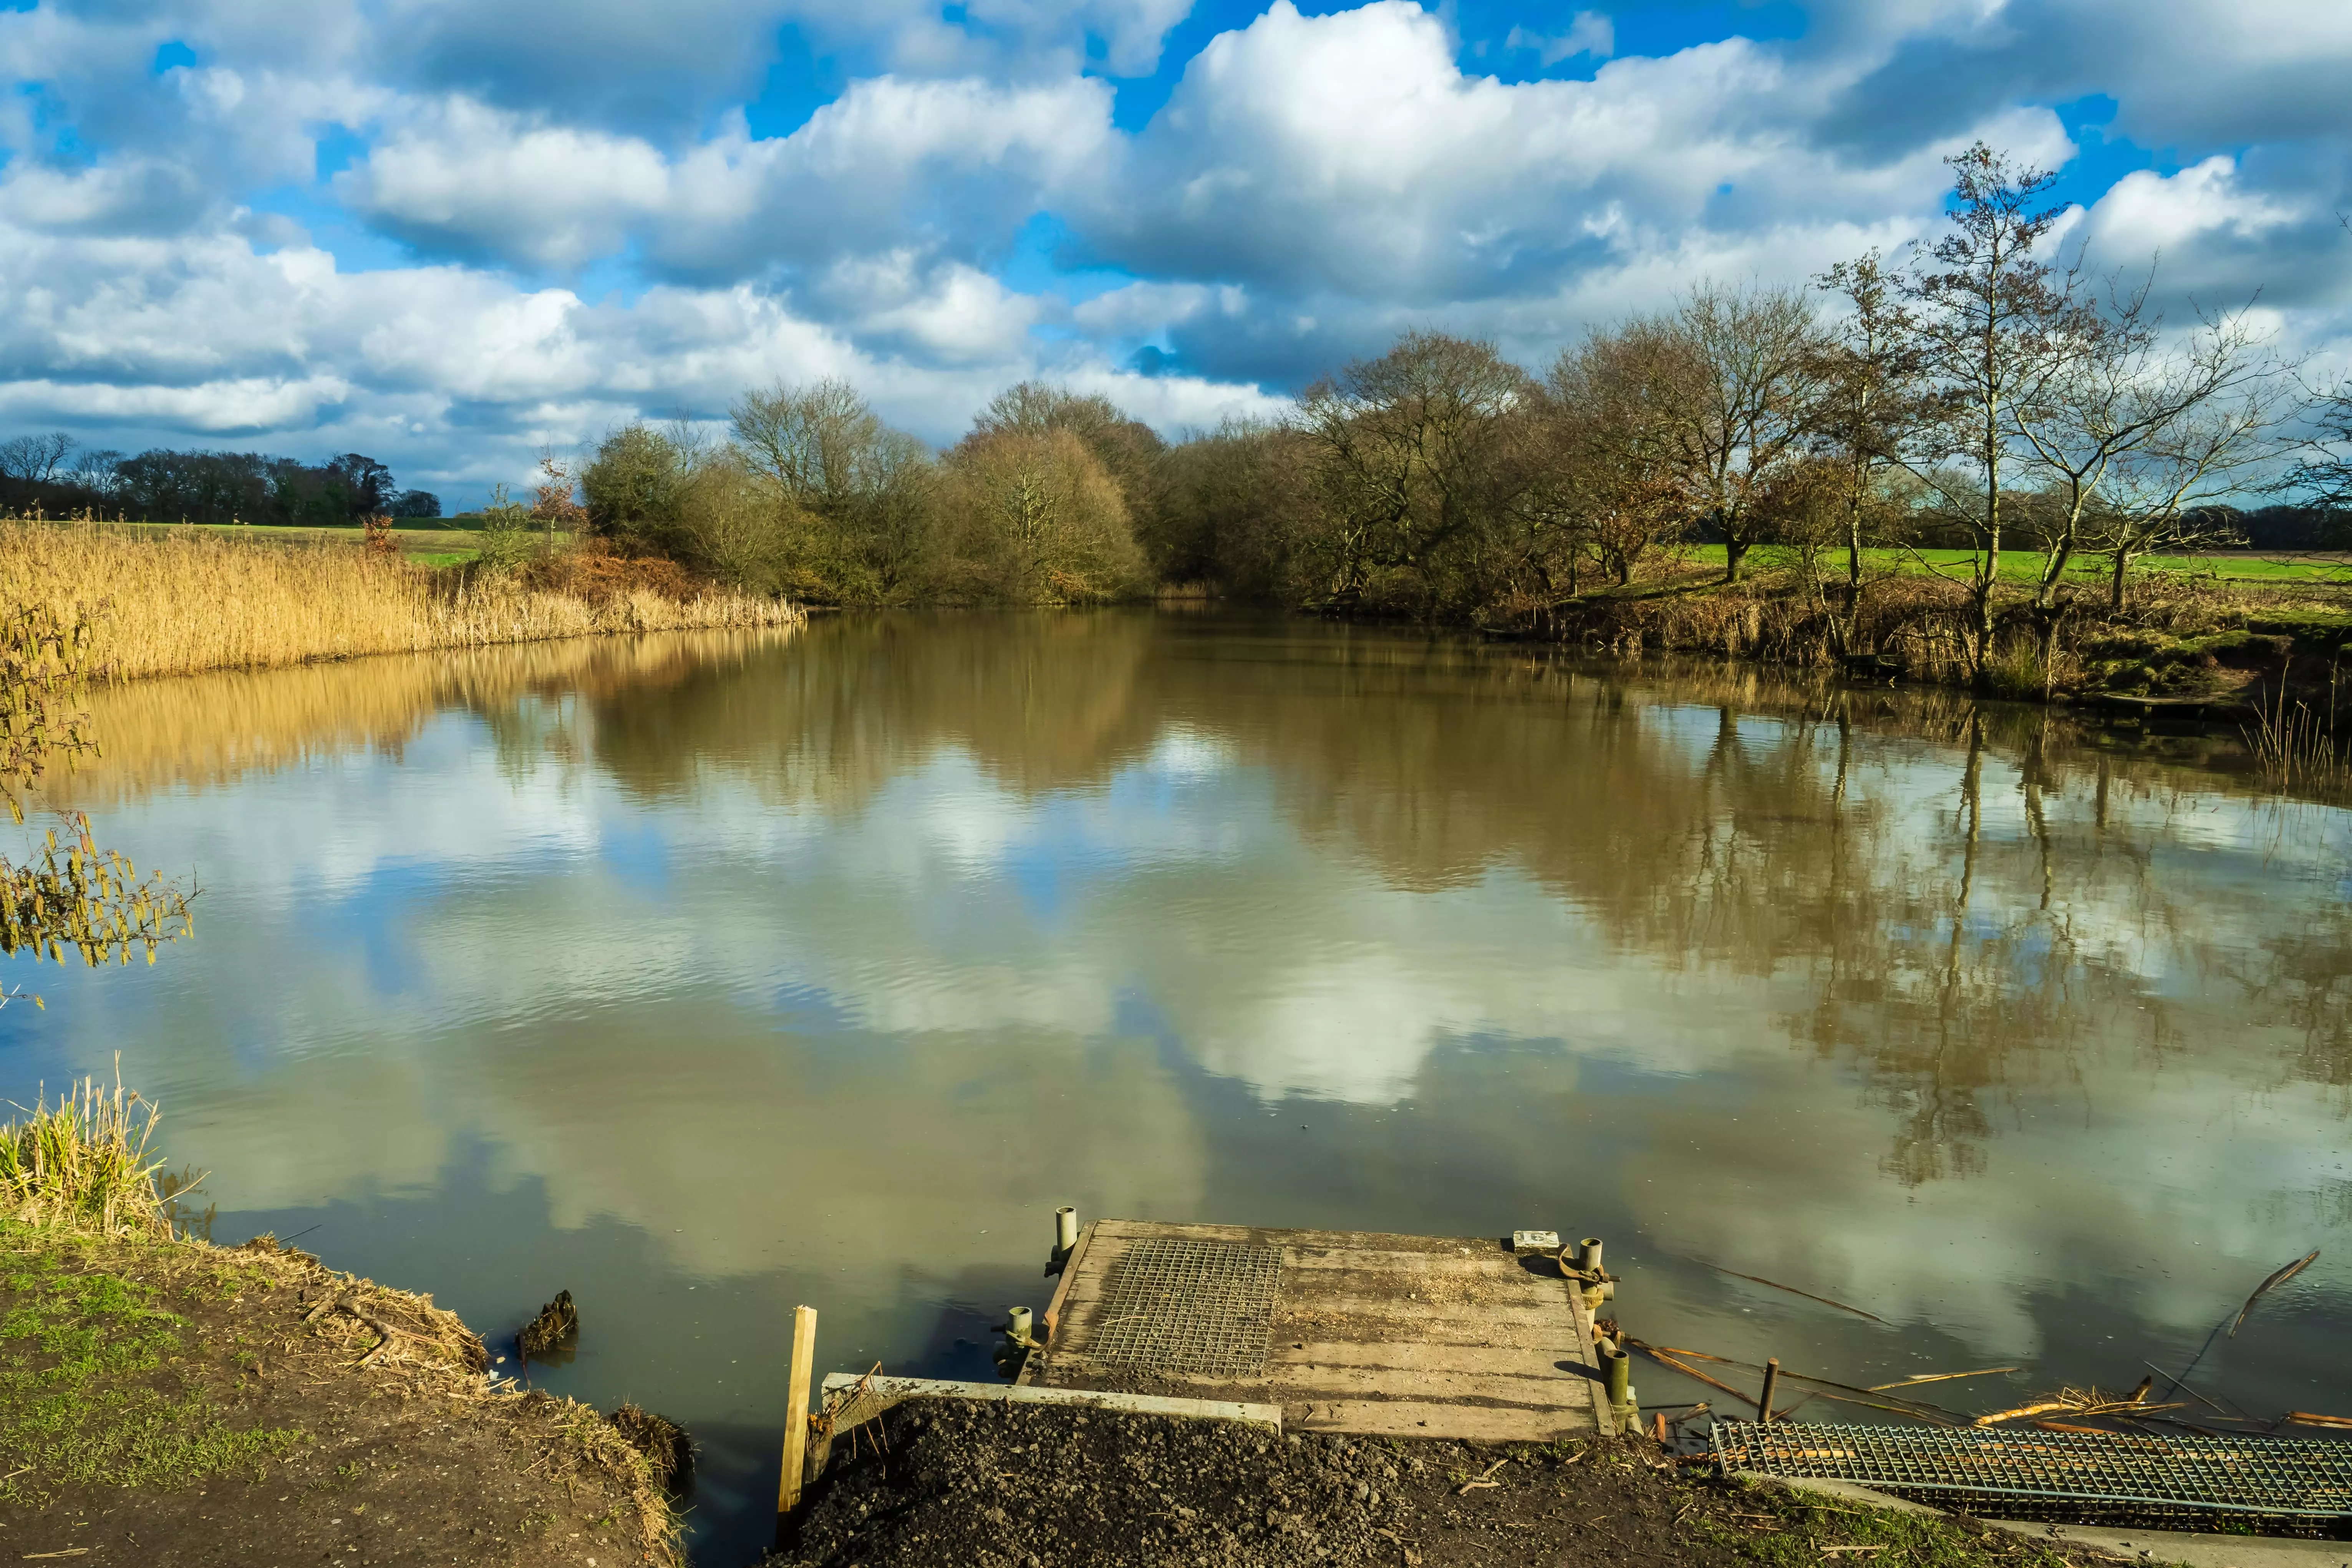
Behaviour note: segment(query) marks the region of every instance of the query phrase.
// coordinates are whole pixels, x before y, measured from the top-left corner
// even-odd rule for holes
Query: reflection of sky
[[[165,1148],[215,1173],[208,1189],[238,1225],[310,1226],[330,1262],[426,1289],[494,1329],[563,1285],[591,1304],[588,1351],[555,1379],[588,1398],[642,1397],[741,1441],[744,1499],[780,1373],[754,1353],[794,1299],[821,1304],[833,1352],[973,1373],[981,1321],[1043,1290],[1033,1272],[1046,1209],[1464,1233],[1538,1224],[1623,1238],[1628,1319],[1657,1337],[1830,1372],[2053,1357],[2047,1380],[2136,1382],[2137,1355],[2181,1360],[2254,1280],[2315,1245],[2326,1254],[2266,1342],[2232,1342],[2240,1396],[2297,1404],[2344,1390],[2345,1094],[2294,1068],[2312,1026],[2263,954],[2340,919],[2343,831],[2335,815],[2166,789],[2039,784],[1999,752],[1985,756],[1969,907],[1952,908],[1964,853],[1958,750],[1904,737],[1858,738],[1845,784],[1870,907],[1860,982],[1801,942],[1758,956],[1742,943],[1788,900],[1726,879],[1679,942],[1638,939],[1584,866],[1497,843],[1482,871],[1425,887],[1393,875],[1373,828],[1308,832],[1285,806],[1290,736],[1169,717],[1097,777],[1023,788],[956,738],[917,747],[848,805],[772,784],[741,757],[688,765],[686,787],[648,794],[600,767],[593,716],[541,702],[499,731],[456,708],[424,721],[397,756],[359,751],[120,804],[102,826],[140,860],[199,868],[199,934],[148,971],[33,972],[50,1010],[0,1013],[15,1092],[122,1057],[125,1077],[166,1104]],[[1972,1089],[1980,1168],[1897,1181],[1888,1151],[1938,1091],[1933,1019],[1957,914],[1970,1029],[2016,1035]],[[1654,787],[1784,763],[1793,822],[1832,777],[1796,723],[1636,702],[1625,721],[1660,738]],[[1866,1306],[1903,1329],[1863,1331],[1696,1267],[1701,1258]],[[1394,810],[1442,816],[1478,792],[1460,778]],[[1688,824],[1738,866],[1727,805]],[[1834,1047],[1800,1026],[1854,986]],[[689,1298],[704,1339],[668,1332]],[[1662,855],[1660,877],[1715,877]]]

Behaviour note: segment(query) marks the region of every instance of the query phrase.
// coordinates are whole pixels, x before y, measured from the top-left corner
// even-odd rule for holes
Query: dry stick
[[[1925,1419],[1964,1420],[1960,1414],[1920,1401],[1899,1400],[1892,1404],[1841,1395],[1877,1394],[1883,1391],[1786,1372],[1780,1374],[1789,1381],[1807,1385],[1819,1393],[1819,1396],[1840,1402],[1909,1415]],[[1643,1347],[1654,1352],[1662,1349],[1666,1354],[1687,1357],[1760,1373],[1762,1367],[1704,1352],[1672,1347]]]
[[[1885,1325],[1886,1321],[1861,1309],[1757,1276],[1740,1273],[1704,1260],[1696,1260],[1704,1266],[1721,1273],[1796,1295]]]
[[[2238,1416],[2231,1416],[2230,1412],[2201,1393],[2183,1381],[2177,1379],[2144,1358],[2143,1364],[2148,1366],[2152,1372],[2163,1376],[2172,1383],[2172,1387],[2167,1393],[2177,1391],[2189,1392],[2215,1413],[2232,1419],[2242,1418],[2242,1413]]]
[[[2318,1249],[2315,1249],[2303,1258],[2281,1268],[2254,1289],[2240,1310],[2229,1331],[2229,1337],[2234,1338],[2238,1331],[2261,1298],[2273,1289],[2287,1282],[2309,1266],[2320,1255]]]
[[[795,1509],[801,1497],[808,1433],[809,1379],[814,1357],[814,1342],[817,1314],[814,1309],[802,1304],[795,1309],[782,1459],[778,1499],[779,1523]]]
[[[1751,1405],[1759,1404],[1755,1398],[1692,1367],[1653,1347],[1629,1339],[1623,1342],[1631,1349],[1637,1350],[1660,1363]]]
[[[1970,1378],[1979,1376],[2015,1373],[2026,1370],[2021,1366],[2003,1366],[1975,1371],[1934,1374],[1917,1374],[1893,1384],[1871,1386],[1871,1392],[1889,1392],[1924,1384]]]
[[[2295,1411],[2287,1411],[2283,1418],[2288,1422],[2333,1428],[2352,1429],[2352,1418]]]
[[[1758,1398],[1759,1420],[1768,1424],[1773,1420],[1772,1405],[1780,1371],[1780,1361],[1776,1357],[1766,1360],[1762,1389]]]

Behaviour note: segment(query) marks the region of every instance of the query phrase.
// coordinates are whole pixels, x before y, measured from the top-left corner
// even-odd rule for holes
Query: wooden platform
[[[1286,1429],[1496,1441],[1545,1441],[1609,1430],[1608,1407],[1584,1301],[1547,1257],[1517,1257],[1507,1241],[1102,1220],[1087,1226],[1068,1260],[1020,1383],[1037,1386],[1160,1394],[1279,1405]]]

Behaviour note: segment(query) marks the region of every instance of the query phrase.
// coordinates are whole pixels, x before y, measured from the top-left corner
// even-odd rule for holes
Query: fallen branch
[[[1723,1274],[1799,1296],[1885,1325],[1886,1321],[1859,1308],[1760,1277],[1741,1273],[1702,1259],[1698,1261],[1704,1266]]]
[[[2003,1366],[1966,1372],[1929,1374],[1916,1374],[1895,1384],[1872,1386],[1871,1392],[1886,1392],[1926,1384],[2021,1372],[2026,1369],[2020,1366]]]
[[[1906,1415],[1932,1424],[1964,1425],[1966,1418],[1958,1413],[1923,1402],[1860,1396],[1881,1394],[1885,1392],[1783,1371],[1779,1373],[1780,1381],[1803,1384],[1816,1392],[1819,1397]],[[1648,1346],[1628,1335],[1620,1342],[1661,1360],[1669,1357],[1687,1357],[1760,1373],[1763,1368],[1705,1352],[1673,1348]],[[1676,1367],[1756,1406],[1759,1401],[1688,1367]]]
[[[2258,1286],[2246,1300],[2230,1329],[2229,1337],[2234,1338],[2238,1331],[2259,1300],[2267,1293],[2290,1280],[2314,1262],[2320,1254],[2315,1249],[2303,1258],[2281,1268]]]

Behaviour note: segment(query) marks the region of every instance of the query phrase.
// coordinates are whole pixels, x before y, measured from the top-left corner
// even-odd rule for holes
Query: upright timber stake
[[[1759,1422],[1769,1423],[1774,1419],[1772,1409],[1780,1367],[1777,1358],[1768,1358],[1765,1367],[1764,1380],[1758,1402]]]
[[[814,1344],[817,1317],[817,1310],[802,1304],[795,1310],[778,1509],[780,1522],[795,1510],[801,1498],[808,1431],[810,1378],[814,1369]]]

